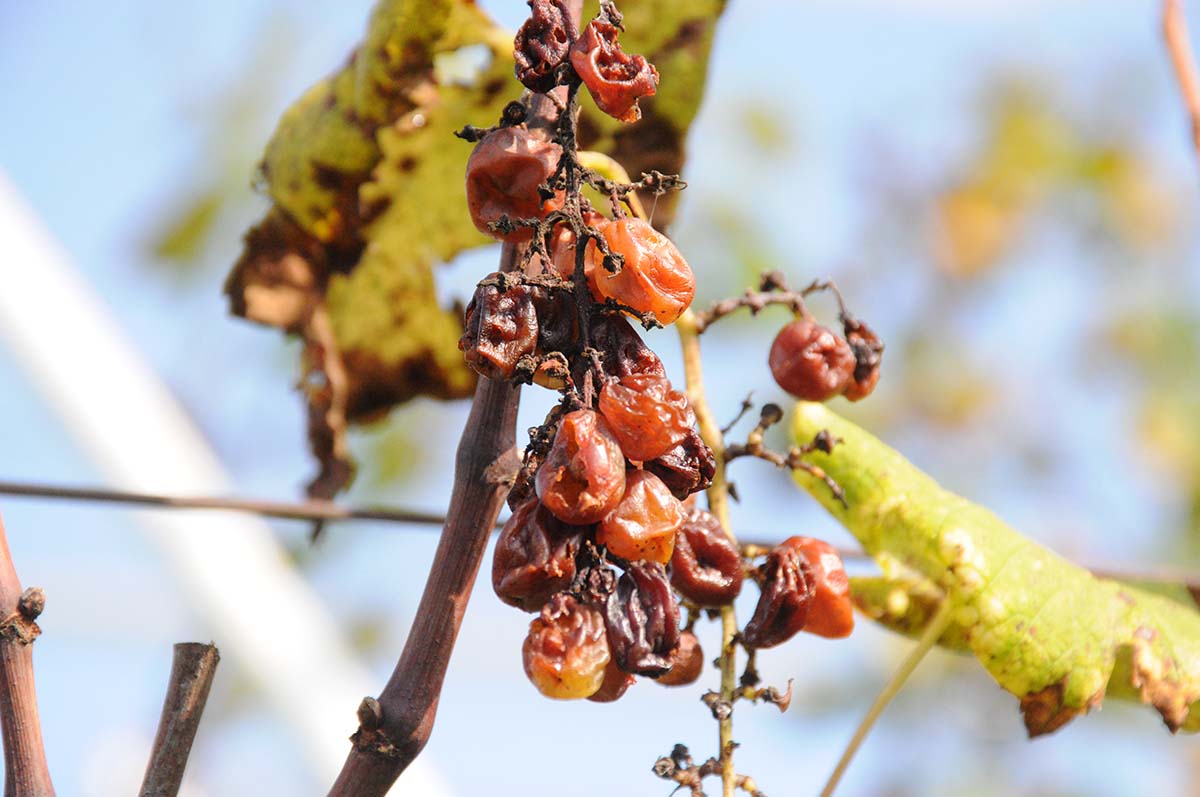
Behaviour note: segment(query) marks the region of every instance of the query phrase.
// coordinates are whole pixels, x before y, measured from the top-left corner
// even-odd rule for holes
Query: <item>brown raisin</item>
[[[693,428],[688,430],[688,434],[681,443],[661,456],[643,463],[644,469],[656,474],[677,498],[683,500],[692,494],[709,488],[715,475],[716,463],[712,450],[705,444],[698,431]]]
[[[599,393],[598,408],[607,421],[627,458],[641,462],[662,455],[683,441],[695,424],[695,418],[686,395],[672,388],[670,381],[663,377],[652,375],[633,375],[606,381]]]
[[[670,566],[671,583],[685,598],[701,606],[720,606],[732,602],[740,592],[744,576],[743,563],[736,545],[724,531],[716,517],[705,509],[693,508],[676,536],[676,543]]]
[[[492,237],[512,243],[528,241],[533,235],[530,227],[518,227],[507,234],[491,228],[504,215],[511,220],[542,217],[563,205],[562,193],[549,200],[543,199],[537,189],[555,173],[562,150],[559,145],[535,138],[522,127],[501,127],[489,133],[477,143],[468,161],[466,173],[466,191],[468,210],[477,229]]]
[[[465,330],[458,344],[469,366],[483,376],[497,380],[512,378],[520,357],[535,353],[539,333],[537,317],[530,290],[526,285],[513,284],[505,290],[492,281],[500,275],[494,274],[477,287],[465,314]]]
[[[770,350],[769,365],[777,384],[796,398],[812,401],[825,401],[843,392],[851,382],[856,365],[855,357],[848,343],[827,328],[806,320],[797,320],[783,327],[777,335]]]
[[[705,662],[703,649],[695,635],[689,631],[683,631],[680,635],[679,645],[672,657],[672,666],[669,671],[656,679],[657,684],[668,686],[682,686],[689,685],[697,681],[702,673]]]
[[[623,218],[600,225],[599,229],[612,253],[623,255],[624,261],[619,273],[611,273],[603,265],[603,255],[593,242],[589,242],[586,253],[591,260],[599,293],[640,314],[650,313],[664,326],[673,323],[691,303],[695,292],[695,279],[690,267],[674,244],[645,221],[635,218]]]
[[[627,474],[625,492],[617,506],[598,524],[595,541],[605,546],[613,555],[630,560],[646,560],[665,564],[670,561],[676,534],[685,519],[685,513],[682,504],[654,474],[638,469]]]
[[[525,671],[529,679],[542,694],[555,699],[581,699],[594,694],[601,686],[610,657],[603,617],[599,611],[565,594],[559,594],[552,599],[532,622],[522,650]]]
[[[844,330],[847,341],[854,355],[856,363],[851,381],[842,394],[850,401],[858,401],[869,395],[874,389],[880,378],[881,358],[884,346],[876,334],[863,322],[848,317],[844,321]]]
[[[593,410],[581,409],[563,415],[550,450],[535,476],[536,492],[542,503],[559,519],[571,525],[586,525],[600,521],[617,506],[625,492],[625,459],[617,442],[602,417]]]
[[[850,635],[854,626],[854,615],[849,593],[849,580],[837,550],[824,541],[809,537],[794,537],[784,542],[794,546],[799,550],[809,565],[813,584],[813,598],[803,630],[827,638],[842,638]]]
[[[634,562],[618,580],[616,590],[609,596],[605,613],[607,632],[612,655],[621,669],[629,673],[658,677],[671,668],[673,655],[679,643],[679,610],[662,566],[657,563]]]
[[[656,354],[647,346],[628,320],[618,315],[597,317],[592,323],[590,331],[592,345],[599,351],[602,369],[606,375],[619,378],[631,375],[653,375],[665,377],[665,368]]]
[[[630,55],[623,52],[618,41],[620,30],[615,24],[597,18],[589,23],[569,52],[573,67],[588,89],[600,110],[623,122],[636,122],[642,115],[637,103],[638,98],[655,95],[659,78],[656,68],[640,55]]]
[[[802,630],[807,620],[815,587],[809,564],[794,537],[773,548],[757,571],[761,593],[754,614],[743,630],[742,639],[748,648],[769,648],[783,643]]]
[[[527,611],[537,611],[555,594],[568,588],[576,574],[575,558],[580,548],[586,529],[566,525],[557,519],[533,497],[520,504],[505,524],[497,540],[494,552],[492,578],[495,592],[504,602]]]
[[[571,44],[577,36],[577,27],[564,0],[529,0],[531,15],[518,31],[514,43],[515,75],[520,82],[532,91],[542,93],[549,92],[557,83],[555,71],[566,60]]]

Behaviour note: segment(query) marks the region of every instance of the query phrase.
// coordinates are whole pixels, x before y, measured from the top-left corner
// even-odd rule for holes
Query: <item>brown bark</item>
[[[345,797],[383,795],[424,747],[432,730],[445,672],[488,538],[519,465],[515,447],[515,423],[520,387],[481,378],[458,451],[455,481],[449,513],[422,598],[400,660],[378,700],[366,698],[359,710],[360,728],[352,737],[353,748],[330,794]],[[510,246],[504,252],[512,258]]]
[[[211,644],[193,643],[180,643],[175,645],[171,672],[155,741],[139,795],[143,797],[174,797],[178,794],[200,720],[206,704],[220,658],[217,648]]]
[[[35,620],[44,607],[44,595],[38,587],[23,591],[12,561],[3,525],[0,519],[0,615],[4,618],[0,623],[0,726],[2,730],[5,765],[5,797],[51,797],[55,794],[45,756],[37,706],[32,657],[32,644],[40,632]]]
[[[359,708],[360,729],[352,736],[353,747],[330,793],[330,797],[369,797],[386,794],[393,783],[422,750],[430,736],[448,663],[490,533],[515,477],[520,462],[515,447],[515,425],[520,386],[481,377],[458,448],[453,489],[445,526],[414,622],[398,664],[379,698],[365,698]],[[535,95],[530,111],[529,128],[546,134],[556,106],[544,95]],[[519,267],[521,252],[517,246],[505,244],[500,258],[500,271],[513,271]],[[571,15],[578,25],[583,0],[567,0]]]

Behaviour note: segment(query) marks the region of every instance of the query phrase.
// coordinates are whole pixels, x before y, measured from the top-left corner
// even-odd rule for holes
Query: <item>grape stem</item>
[[[792,290],[788,285],[785,277],[777,271],[763,273],[757,290],[748,289],[740,296],[728,298],[714,303],[708,309],[695,313],[695,327],[697,334],[703,333],[709,326],[740,309],[748,309],[754,316],[769,306],[783,306],[789,308],[796,315],[807,320],[813,320],[804,300],[815,293],[828,291],[834,294],[839,309],[839,319],[844,320],[849,318],[842,295],[833,280],[814,280],[801,290]]]
[[[702,438],[712,450],[716,461],[716,466],[711,485],[707,492],[709,507],[729,537],[736,544],[729,513],[729,491],[725,473],[724,438],[720,427],[707,402],[704,390],[698,319],[694,311],[686,310],[675,323],[682,349],[687,393],[698,422]],[[720,614],[722,634],[721,653],[719,658],[721,675],[720,699],[730,707],[730,711],[724,712],[719,720],[719,757],[723,797],[732,797],[739,784],[733,760],[732,707],[738,689],[737,674],[737,634],[738,626],[734,606],[730,604],[721,608]]]

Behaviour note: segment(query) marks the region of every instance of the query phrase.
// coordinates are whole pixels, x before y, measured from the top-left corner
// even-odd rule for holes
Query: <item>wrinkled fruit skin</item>
[[[563,0],[529,0],[531,15],[518,31],[514,41],[515,75],[521,83],[533,92],[546,93],[556,86],[555,71],[567,58],[571,43],[577,36],[576,26]]]
[[[589,697],[601,687],[610,658],[603,617],[598,610],[577,601],[569,595],[560,594],[544,607],[540,615],[532,621],[522,652],[525,672],[532,683],[545,696],[556,699],[579,699]]]
[[[855,358],[849,344],[827,328],[805,320],[797,320],[783,327],[775,338],[770,351],[769,364],[775,380],[782,389],[799,399],[821,402],[841,394],[852,380],[856,364]]]
[[[662,566],[656,563],[633,563],[618,581],[616,589],[609,597],[605,613],[608,638],[612,656],[623,671],[653,677],[661,676],[672,667],[672,658],[679,643],[679,610]]]
[[[606,375],[617,378],[633,375],[653,375],[666,378],[665,368],[659,358],[643,341],[639,334],[625,318],[617,315],[599,317],[594,320],[590,329],[592,344],[601,354],[601,366]]]
[[[634,676],[623,672],[611,658],[605,670],[603,682],[597,691],[587,698],[590,702],[606,703],[615,701],[621,697],[636,680]]]
[[[743,565],[737,546],[722,529],[716,517],[708,511],[696,508],[691,511],[678,533],[670,565],[671,585],[687,599],[700,606],[713,607],[725,605],[732,602],[740,592],[744,577]]]
[[[473,223],[484,234],[511,243],[529,241],[533,235],[530,227],[520,227],[507,234],[491,229],[489,225],[506,215],[512,220],[523,218],[539,218],[562,205],[561,196],[548,201],[542,200],[537,189],[553,175],[562,152],[559,145],[533,138],[525,128],[512,126],[495,129],[477,143],[468,161],[466,173],[466,191],[468,207]]]
[[[835,549],[824,541],[809,537],[793,537],[783,543],[795,546],[809,565],[813,586],[813,597],[803,631],[827,638],[843,638],[850,635],[854,627],[853,608],[849,593],[849,582],[843,563]]]
[[[480,284],[465,312],[465,330],[458,344],[468,365],[480,375],[497,380],[512,378],[520,357],[535,353],[539,334],[537,316],[529,287],[515,284],[507,290],[501,290],[499,286]]]
[[[626,490],[625,460],[618,443],[601,416],[592,410],[580,409],[563,416],[550,451],[535,476],[536,493],[547,509],[563,522],[574,525],[586,525],[600,521],[617,506]]]
[[[638,313],[652,313],[661,325],[672,324],[693,301],[695,290],[695,282],[692,270],[674,244],[645,221],[634,218],[624,218],[601,225],[599,229],[611,251],[624,256],[624,263],[619,273],[613,274],[604,268],[602,252],[590,241],[586,253],[595,272],[597,287],[603,297],[612,299]]]
[[[858,401],[869,395],[874,389],[880,378],[881,358],[884,347],[877,335],[863,322],[847,318],[844,323],[845,336],[855,358],[856,363],[852,378],[843,394],[849,401]]]
[[[618,42],[619,28],[605,21],[593,19],[570,49],[570,57],[573,67],[588,89],[600,110],[623,122],[634,123],[642,116],[637,102],[640,97],[655,95],[659,79],[657,69],[641,55],[628,55],[622,51]]]
[[[555,594],[568,588],[576,574],[575,558],[581,546],[584,530],[564,524],[532,498],[519,505],[500,532],[494,552],[492,578],[494,590],[503,602],[527,611],[537,611]]]
[[[743,631],[742,638],[746,647],[758,649],[774,647],[786,641],[803,629],[807,621],[814,592],[814,579],[795,536],[774,547],[759,570],[761,594],[753,616]]]
[[[705,662],[703,649],[695,635],[689,631],[683,631],[680,636],[679,645],[673,657],[673,665],[669,671],[657,679],[658,684],[668,686],[682,686],[689,685],[697,681],[702,673]]]
[[[657,476],[643,470],[627,473],[625,492],[617,506],[598,524],[595,541],[606,546],[611,553],[623,559],[652,561],[664,565],[671,560],[676,534],[686,518],[681,501],[675,498]]]
[[[675,447],[661,456],[643,463],[643,468],[658,476],[675,496],[681,500],[696,492],[707,489],[711,486],[716,467],[715,457],[711,449],[705,444],[698,431],[693,428],[689,430],[683,441]]]
[[[616,436],[626,457],[638,461],[650,460],[666,453],[683,441],[695,424],[695,418],[686,395],[674,389],[666,378],[652,375],[631,375],[620,379],[607,381],[600,390],[598,407]]]

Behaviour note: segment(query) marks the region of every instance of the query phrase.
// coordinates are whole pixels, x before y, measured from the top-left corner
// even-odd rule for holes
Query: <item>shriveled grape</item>
[[[658,684],[668,686],[680,686],[689,685],[697,681],[702,673],[705,662],[703,650],[696,636],[691,631],[682,631],[680,636],[679,644],[672,658],[672,666],[670,670],[655,680]]]
[[[598,522],[616,507],[625,491],[625,460],[618,443],[601,416],[593,410],[579,409],[563,416],[550,450],[535,477],[536,492],[542,503],[559,519],[574,526]]]
[[[577,27],[564,0],[530,0],[531,16],[519,29],[514,42],[515,73],[518,80],[532,91],[543,93],[550,91],[556,84],[555,71],[567,58],[572,41],[577,37]]]
[[[576,574],[575,558],[579,550],[586,529],[567,525],[558,520],[533,497],[517,507],[503,528],[497,540],[494,552],[492,578],[495,592],[504,602],[527,611],[537,611],[556,593],[569,587]]]
[[[630,560],[645,560],[665,564],[670,561],[677,531],[683,523],[685,515],[681,502],[675,498],[657,476],[643,470],[627,473],[625,491],[617,506],[597,525],[596,540],[616,556]]]
[[[571,48],[570,55],[571,63],[591,94],[600,110],[623,122],[636,122],[642,115],[637,103],[638,98],[655,94],[659,78],[657,70],[640,55],[630,55],[623,52],[618,41],[620,29],[608,21],[597,19],[589,23]]]
[[[673,655],[679,643],[679,610],[661,564],[636,562],[631,564],[618,581],[616,589],[609,597],[605,613],[607,632],[612,656],[623,671],[657,678],[671,668]]]
[[[614,275],[603,266],[603,255],[594,243],[589,242],[586,253],[592,262],[598,289],[602,296],[612,299],[638,313],[652,313],[661,325],[670,325],[690,305],[695,293],[695,282],[692,270],[674,244],[645,221],[635,218],[623,218],[601,225],[599,229],[611,251],[624,257],[623,267]]]
[[[743,563],[736,545],[724,531],[716,517],[706,510],[693,507],[678,533],[670,566],[671,583],[685,598],[701,606],[718,606],[730,603],[740,592],[744,578]]]
[[[468,365],[479,374],[492,379],[503,380],[513,376],[519,359],[536,351],[538,336],[538,321],[530,289],[526,285],[512,284],[505,289],[494,281],[500,276],[494,273],[478,285],[465,313],[465,330],[458,344]]]
[[[812,401],[825,401],[843,392],[852,381],[856,364],[855,357],[848,343],[827,328],[806,320],[797,320],[783,327],[774,339],[769,356],[769,366],[778,385],[796,398]]]
[[[716,462],[712,450],[705,444],[698,431],[691,427],[682,442],[661,456],[643,463],[644,469],[656,474],[676,497],[682,500],[692,494],[710,487],[715,474]]]
[[[646,345],[638,333],[626,319],[617,315],[597,317],[593,322],[590,330],[592,345],[599,351],[602,369],[607,376],[618,378],[633,375],[653,375],[665,377],[666,371],[658,356]]]
[[[856,363],[851,381],[842,394],[850,401],[857,401],[869,395],[874,389],[880,378],[881,357],[884,347],[877,335],[863,322],[847,317],[844,322],[844,330],[847,341],[854,355]]]
[[[607,381],[600,390],[598,406],[621,446],[625,456],[633,460],[644,461],[663,455],[684,440],[695,424],[695,417],[685,394],[673,389],[667,378],[654,375],[631,375]]]
[[[468,161],[466,175],[466,193],[468,209],[475,227],[487,235],[512,243],[528,241],[533,235],[530,227],[519,227],[506,234],[490,227],[505,215],[511,220],[541,217],[562,205],[562,194],[546,201],[539,195],[538,188],[554,174],[562,151],[560,145],[535,138],[522,126],[500,127],[487,134],[476,145]]]
[[[803,629],[808,617],[813,597],[814,585],[810,567],[796,538],[791,538],[772,549],[758,571],[761,593],[754,614],[743,630],[742,639],[748,648],[769,648],[783,643]]]
[[[803,631],[828,638],[842,638],[850,635],[854,626],[853,608],[849,594],[849,581],[842,561],[835,548],[824,541],[809,537],[794,537],[784,542],[797,548],[809,566],[813,589],[813,597]]]
[[[603,617],[599,611],[565,594],[559,594],[552,599],[532,622],[522,650],[525,671],[529,679],[542,694],[555,699],[577,699],[589,697],[602,686],[610,655]]]

